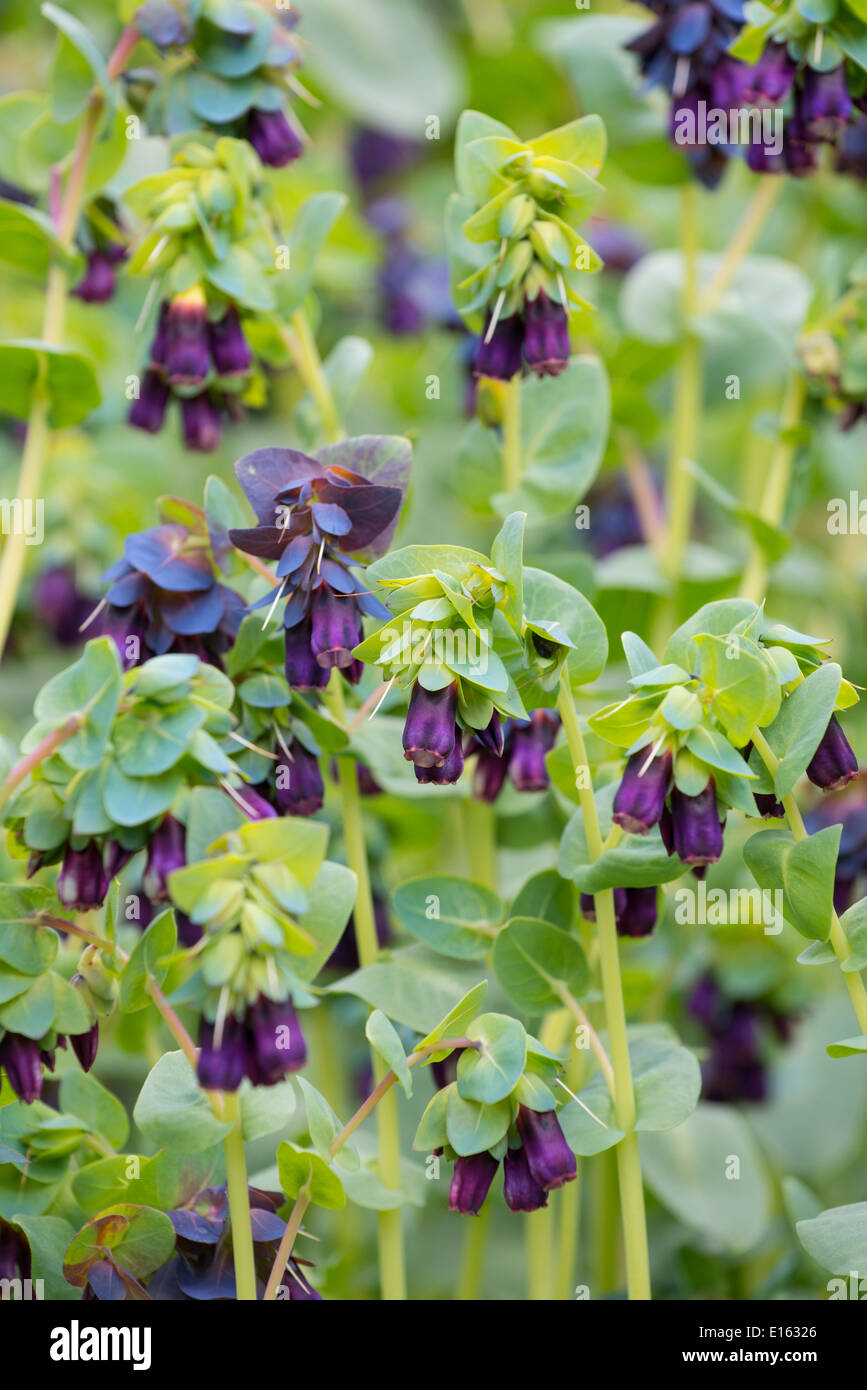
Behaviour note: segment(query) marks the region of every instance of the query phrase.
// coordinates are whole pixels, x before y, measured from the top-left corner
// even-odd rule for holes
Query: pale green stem
[[[496,844],[496,812],[487,802],[470,798],[461,803],[465,834],[464,846],[470,866],[470,878],[495,892],[497,887]]]
[[[264,1294],[264,1301],[275,1300],[306,1211],[310,1201],[310,1195],[308,1187],[303,1187],[296,1198],[280,1243],[269,1277]]]
[[[577,1176],[575,1181],[565,1185],[558,1195],[559,1244],[555,1271],[554,1296],[558,1301],[568,1301],[573,1297],[573,1293],[580,1229],[581,1195],[585,1166],[580,1157],[577,1161]],[[567,1072],[567,1084],[576,1095],[583,1085],[585,1066],[582,1050],[572,1047]]]
[[[456,1295],[456,1301],[478,1301],[483,1277],[485,1256],[488,1240],[492,1207],[491,1202],[485,1202],[477,1216],[467,1222],[461,1260],[461,1266]]]
[[[290,320],[297,349],[295,354],[297,366],[317,408],[324,435],[329,443],[339,442],[344,436],[333,394],[324,369],[306,311],[301,307],[293,313]]]
[[[546,1207],[525,1215],[525,1234],[527,1255],[528,1295],[529,1301],[551,1301],[553,1295],[552,1282],[552,1239],[553,1235],[552,1208]]]
[[[362,968],[375,964],[379,952],[356,766],[352,757],[340,756],[337,761],[347,862],[357,878],[357,893],[354,911],[354,922],[359,961]],[[378,1213],[379,1255],[381,1293],[383,1301],[400,1301],[406,1299],[406,1282],[402,1230],[402,1214],[400,1207]],[[376,1112],[380,1180],[386,1188],[398,1191],[401,1185],[399,1119],[397,1101],[393,1088],[389,1086],[384,1091]],[[341,674],[335,669],[326,692],[326,701],[336,722],[343,728],[347,724]],[[372,1051],[374,1078],[379,1085],[388,1077],[388,1070],[376,1052]]]
[[[856,972],[845,972],[841,970],[862,1034],[867,1036],[867,992],[861,974]],[[851,955],[851,947],[836,912],[832,908],[829,941],[841,968]],[[808,838],[808,833],[794,797],[791,793],[781,799],[791,833],[796,841],[802,841]],[[751,739],[767,769],[774,776],[779,766],[779,761],[759,728],[754,728]]]
[[[791,478],[792,465],[797,448],[796,440],[780,437],[775,444],[759,514],[771,526],[778,527],[782,520]],[[794,367],[789,377],[781,410],[780,425],[781,434],[791,432],[800,422],[806,396],[806,383],[801,371]],[[767,562],[761,549],[754,538],[750,562],[744,575],[741,591],[742,595],[758,604],[764,599],[767,581]]]
[[[629,1296],[632,1301],[650,1299],[650,1275],[643,1189],[637,1140],[630,1141],[636,1115],[615,918],[613,889],[607,889],[594,895],[597,934],[605,1011],[614,1081],[614,1106],[616,1122],[625,1135],[618,1146],[617,1157]],[[558,705],[576,776],[576,784],[591,862],[598,859],[604,848],[593,791],[588,758],[568,680],[566,675],[561,677]]]
[[[699,243],[697,192],[693,183],[684,187],[682,209],[682,235],[684,336],[675,377],[673,416],[666,480],[666,531],[662,560],[674,592],[680,582],[685,551],[690,537],[696,482],[688,464],[695,459],[701,410],[702,377],[700,344],[690,321],[697,309],[697,262]]]
[[[248,1184],[241,1121],[240,1103],[238,1092],[225,1092],[223,1104],[223,1119],[233,1126],[223,1142],[226,1167],[227,1185],[237,1297],[238,1301],[256,1301],[256,1282]]]
[[[782,176],[760,177],[752,198],[746,210],[721,258],[716,270],[701,299],[699,308],[702,313],[707,313],[715,307],[731,284],[743,259],[752,249],[764,225],[766,219],[782,187],[784,180]]]
[[[71,158],[70,170],[62,198],[56,228],[58,240],[65,251],[71,250],[84,198],[90,154],[99,129],[105,104],[104,94],[96,88],[88,99]],[[36,504],[39,498],[44,464],[51,432],[46,356],[42,355],[32,390],[25,443],[15,496],[23,503]],[[0,657],[5,648],[24,568],[27,536],[22,526],[7,537],[0,563]],[[62,343],[69,275],[64,264],[56,259],[49,269],[44,308],[41,341],[53,347]],[[118,77],[139,36],[133,26],[127,26],[107,63],[107,74],[112,81]]]
[[[514,491],[520,484],[522,472],[521,425],[521,392],[522,378],[519,372],[506,383],[504,395],[502,425],[502,479],[504,492]]]

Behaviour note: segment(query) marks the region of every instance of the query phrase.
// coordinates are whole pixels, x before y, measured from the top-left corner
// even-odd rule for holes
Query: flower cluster
[[[454,784],[463,773],[465,754],[478,754],[476,781],[478,794],[492,801],[509,771],[515,784],[529,790],[547,786],[544,758],[556,735],[557,721],[545,710],[537,710],[530,719],[519,689],[534,685],[539,705],[557,682],[573,642],[557,620],[527,618],[521,602],[523,513],[509,516],[493,545],[491,557],[456,547],[410,547],[374,564],[368,573],[387,591],[392,618],[356,648],[356,657],[381,667],[385,679],[410,693],[402,740],[405,759],[412,762],[419,783]]]
[[[791,1040],[793,1016],[777,1008],[767,999],[732,999],[725,995],[714,973],[702,977],[692,989],[687,1002],[688,1011],[703,1027],[709,1040],[709,1053],[702,1066],[702,1094],[705,1100],[717,1102],[761,1102],[767,1098],[768,1091],[766,1031],[769,1024],[779,1041],[786,1043]]]
[[[257,155],[246,143],[223,136],[206,144],[206,138],[182,144],[168,172],[148,176],[125,193],[125,202],[144,223],[128,265],[131,274],[159,277],[162,295],[146,369],[129,413],[130,424],[154,434],[162,428],[170,399],[179,400],[185,445],[192,450],[211,451],[220,443],[223,415],[238,416],[254,382],[254,364],[242,317],[266,313],[275,306],[269,279],[275,271],[274,250],[276,225],[274,209]]]
[[[114,640],[125,669],[167,653],[188,653],[217,666],[235,638],[244,612],[244,602],[240,595],[218,581],[209,549],[200,533],[178,523],[168,523],[126,536],[123,557],[105,572],[102,581],[111,583],[100,618],[102,631]]]
[[[203,1006],[198,1067],[199,1083],[210,1089],[236,1090],[245,1077],[254,1085],[272,1086],[305,1064],[306,1045],[292,999],[307,1006],[313,1003],[302,982],[326,960],[334,941],[323,945],[305,919],[323,862],[328,833],[326,826],[308,821],[298,825],[271,819],[246,825],[211,846],[211,857],[175,870],[167,879],[171,900],[205,936],[200,952],[200,990]],[[349,899],[337,925],[342,932],[352,904]]]
[[[589,307],[580,292],[582,275],[600,268],[600,259],[575,228],[594,208],[603,191],[595,178],[604,157],[605,133],[597,117],[585,117],[524,143],[507,126],[471,110],[462,115],[456,142],[456,174],[459,192],[450,201],[448,223],[457,308],[471,329],[483,333],[473,362],[476,375],[508,380],[521,371],[523,362],[538,375],[558,375],[568,364],[570,353],[568,317],[571,306]]]
[[[353,653],[362,639],[362,615],[385,616],[387,611],[366,589],[357,574],[358,567],[386,550],[397,523],[408,476],[410,449],[407,441],[364,437],[327,448],[313,458],[289,449],[264,448],[237,461],[236,473],[259,521],[254,528],[230,530],[229,539],[240,551],[277,562],[278,588],[257,606],[274,605],[285,597],[282,622],[285,633],[285,674],[292,690],[322,689],[336,667],[353,684],[360,679],[362,666]]]
[[[263,162],[280,168],[298,157],[303,149],[302,133],[288,107],[289,94],[298,87],[293,74],[300,61],[300,49],[292,33],[299,16],[286,5],[273,14],[251,0],[236,0],[230,5],[201,5],[194,0],[147,0],[136,12],[133,20],[140,34],[155,45],[165,59],[161,69],[136,70],[127,74],[131,97],[137,98],[150,130],[169,134],[206,127],[247,140]],[[178,62],[177,49],[185,49],[186,62]]]
[[[546,1206],[549,1192],[576,1178],[576,1159],[559,1123],[554,1095],[547,1083],[553,1081],[560,1069],[559,1060],[514,1020],[498,1014],[481,1015],[469,1030],[470,1045],[452,1052],[432,1064],[438,1089],[422,1117],[414,1143],[415,1148],[434,1148],[455,1164],[449,1192],[449,1211],[477,1215],[502,1161],[504,1173],[504,1196],[511,1211],[528,1212]],[[518,1040],[523,1039],[523,1064],[517,1067],[510,1053]],[[498,1061],[498,1050],[504,1046],[510,1058],[503,1066]]]
[[[672,95],[671,130],[675,131],[684,113],[696,113],[701,102],[708,108],[727,110],[740,105],[747,68],[726,52],[744,24],[744,0],[643,0],[657,17],[653,24],[630,41],[626,47],[638,56],[642,72],[649,83],[663,87]],[[727,157],[727,146],[696,142],[685,147],[688,158],[697,176],[707,187],[714,187],[724,171]]]

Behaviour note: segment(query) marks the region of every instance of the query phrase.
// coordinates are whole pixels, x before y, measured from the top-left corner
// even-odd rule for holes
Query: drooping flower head
[[[521,371],[523,362],[537,375],[559,375],[570,363],[569,313],[572,306],[588,307],[581,293],[581,276],[602,266],[598,256],[576,230],[603,191],[595,180],[604,152],[604,133],[596,117],[586,117],[524,143],[508,127],[472,110],[461,117],[456,145],[456,173],[459,191],[449,209],[455,302],[468,327],[481,335],[474,362],[475,375],[507,380]]]
[[[107,597],[107,610],[102,620],[104,631],[114,639],[125,667],[136,666],[153,657],[169,652],[194,653],[202,660],[218,664],[237,632],[243,613],[243,599],[233,590],[219,582],[207,547],[200,537],[178,523],[167,523],[126,537],[123,557],[105,572],[103,579],[111,584]]]
[[[407,478],[410,454],[408,442],[368,437],[331,446],[312,458],[289,449],[264,448],[237,461],[236,473],[259,521],[255,528],[230,530],[231,543],[246,553],[276,562],[277,589],[258,606],[286,599],[282,620],[286,635],[286,677],[291,688],[318,689],[327,683],[332,669],[337,668],[354,684],[361,676],[361,665],[352,654],[362,639],[362,615],[387,616],[387,610],[369,593],[357,572],[360,566],[386,550],[398,520]]]
[[[154,134],[163,125],[167,134],[177,131],[177,107],[191,107],[190,114],[198,126],[207,125],[224,135],[239,135],[249,142],[264,163],[281,168],[302,153],[303,145],[300,129],[287,104],[289,74],[300,65],[300,47],[292,32],[298,21],[297,11],[283,4],[274,14],[252,0],[235,0],[229,5],[202,5],[184,0],[146,0],[132,19],[142,36],[150,40],[167,60],[161,68],[152,66],[135,74],[148,93],[147,116]],[[185,82],[179,80],[190,62],[220,87],[223,102],[187,94]],[[188,49],[188,63],[178,62],[178,48]]]

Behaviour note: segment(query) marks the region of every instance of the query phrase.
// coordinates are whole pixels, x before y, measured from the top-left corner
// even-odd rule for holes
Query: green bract
[[[219,1008],[240,1011],[261,994],[276,1000],[292,995],[298,1003],[312,1003],[305,987],[331,953],[349,918],[355,891],[354,877],[348,870],[324,860],[328,837],[327,826],[312,821],[268,819],[244,825],[213,843],[210,857],[172,872],[168,884],[172,900],[206,934],[195,976],[195,992],[204,1002],[205,1015],[213,1020]]]
[[[174,808],[182,813],[188,789],[197,785],[240,787],[242,779],[227,755],[239,746],[225,739],[236,721],[231,713],[235,687],[221,671],[191,655],[173,654],[155,658],[123,674],[114,643],[108,638],[91,639],[79,660],[46,684],[33,705],[38,721],[21,744],[24,754],[33,751],[48,736],[73,721],[76,731],[39,765],[10,805],[6,817],[16,838],[29,850],[41,852],[49,861],[60,857],[64,845],[104,836],[116,839],[125,850],[141,848],[150,825]]]
[[[508,127],[476,111],[465,111],[459,122],[454,152],[458,190],[447,208],[447,232],[454,274],[456,306],[473,329],[480,327],[482,311],[499,300],[503,317],[520,311],[526,298],[535,299],[540,291],[558,303],[589,307],[581,292],[582,276],[601,267],[600,259],[576,229],[592,211],[604,192],[595,179],[605,155],[605,129],[597,116],[583,117],[524,143]]]

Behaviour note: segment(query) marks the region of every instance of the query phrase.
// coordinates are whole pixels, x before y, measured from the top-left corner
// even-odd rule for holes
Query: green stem
[[[57,219],[58,240],[65,251],[71,249],[83,201],[90,156],[102,119],[106,99],[100,90],[94,90],[88,101],[72,154],[70,168]],[[16,494],[23,504],[30,502],[35,506],[39,498],[44,464],[50,437],[50,401],[47,386],[47,362],[43,354],[40,359],[37,375],[32,391],[26,436]],[[5,648],[24,568],[27,538],[23,528],[7,536],[0,567],[0,657]],[[62,343],[69,276],[64,265],[56,260],[49,269],[44,308],[41,341],[55,347]],[[123,32],[107,64],[108,77],[113,81],[118,77],[138,39],[137,29],[129,25]]]
[[[482,1284],[485,1254],[488,1240],[492,1207],[492,1202],[487,1202],[482,1207],[476,1218],[467,1222],[461,1260],[461,1266],[456,1295],[456,1301],[478,1301]]]
[[[580,1231],[581,1193],[583,1181],[584,1165],[580,1157],[577,1161],[577,1176],[575,1181],[567,1184],[560,1190],[558,1206],[559,1245],[555,1270],[554,1289],[554,1298],[560,1302],[572,1299]],[[581,1051],[572,1047],[567,1072],[568,1085],[574,1094],[580,1091],[584,1078],[584,1057]]]
[[[520,484],[522,471],[521,428],[521,374],[518,373],[506,383],[505,389],[502,424],[502,478],[504,491],[509,492],[514,491]]]
[[[796,368],[790,373],[781,410],[780,423],[780,435],[774,448],[760,510],[761,518],[776,528],[782,520],[791,478],[792,465],[798,445],[790,434],[800,422],[806,396],[806,383],[801,371]],[[742,595],[758,604],[764,599],[767,581],[767,561],[759,545],[753,540],[751,559],[744,575],[741,591]]]
[[[632,1301],[650,1299],[649,1259],[638,1143],[632,1135],[636,1114],[620,968],[613,890],[607,889],[594,895],[597,934],[604,1003],[614,1081],[614,1108],[617,1124],[625,1136],[618,1146],[618,1168],[629,1296]],[[604,850],[585,746],[567,676],[563,675],[560,683],[558,705],[576,775],[576,783],[591,862],[597,860]]]
[[[695,457],[701,408],[702,377],[700,344],[690,320],[697,310],[697,265],[699,238],[697,194],[694,184],[688,183],[683,192],[681,253],[683,261],[683,295],[684,337],[676,370],[672,426],[666,481],[666,506],[667,518],[663,562],[674,592],[680,580],[685,552],[690,536],[695,493],[695,478],[688,465]]]
[[[700,307],[702,314],[714,309],[733,280],[741,262],[755,244],[784,181],[782,176],[768,178],[760,178],[752,198],[746,210],[721,258],[717,268],[702,297]]]
[[[339,756],[338,761],[338,780],[341,796],[343,829],[348,864],[357,878],[357,892],[354,910],[354,922],[359,962],[362,969],[375,963],[379,952],[356,766],[353,757]],[[401,1301],[407,1298],[401,1208],[378,1213],[380,1288],[383,1301]],[[391,1086],[385,1086],[376,1111],[380,1179],[385,1187],[397,1191],[401,1187],[399,1117],[396,1094]],[[334,718],[343,728],[347,724],[341,674],[335,669],[326,692],[326,701]],[[372,1051],[374,1077],[378,1085],[383,1085],[390,1074],[378,1054]]]
[[[78,731],[86,717],[80,713],[74,713],[61,726],[45,736],[32,751],[13,766],[0,786],[0,809],[4,806],[20,783],[44,760],[53,754],[60,745]]]
[[[271,1270],[264,1294],[264,1301],[276,1300],[278,1291],[296,1240],[305,1213],[310,1201],[309,1188],[303,1187],[294,1203]]]
[[[495,891],[497,886],[496,848],[496,814],[493,807],[487,803],[470,798],[461,803],[465,834],[464,847],[470,863],[470,877],[483,886]]]
[[[862,1034],[867,1036],[867,992],[861,974],[856,972],[845,972],[841,970]],[[836,911],[832,909],[829,939],[840,967],[851,957],[851,948]],[[787,822],[795,841],[802,841],[808,838],[808,833],[794,797],[791,793],[781,799],[786,815]],[[753,728],[751,739],[767,769],[773,777],[779,766],[779,761],[759,728]]]
[[[241,1301],[256,1301],[256,1281],[248,1185],[241,1122],[240,1102],[237,1092],[225,1092],[223,1103],[223,1119],[233,1127],[223,1141],[226,1169],[237,1299]]]
[[[329,443],[339,442],[344,436],[335,401],[318,350],[306,311],[301,307],[293,313],[290,320],[297,349],[295,354],[297,366],[318,410],[323,432]]]
[[[525,1216],[528,1281],[528,1300],[533,1301],[551,1301],[553,1295],[551,1275],[552,1271],[552,1241],[553,1229],[551,1208],[541,1208]]]
[[[617,1176],[615,1155],[609,1150],[601,1153],[593,1160],[594,1272],[595,1286],[594,1297],[603,1297],[616,1289],[619,1281],[618,1264]]]

